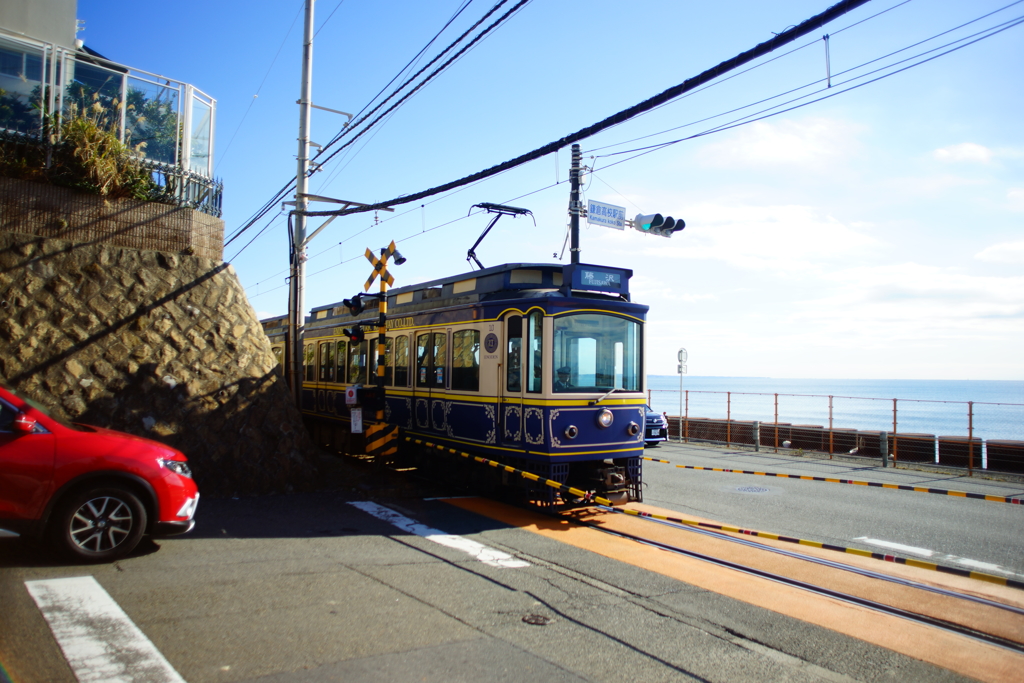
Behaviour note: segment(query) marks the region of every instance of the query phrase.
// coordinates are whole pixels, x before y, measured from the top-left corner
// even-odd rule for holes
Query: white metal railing
[[[103,117],[124,143],[150,162],[175,167],[181,171],[212,180],[216,100],[190,84],[116,63],[82,51],[73,50],[0,29],[0,128],[30,136],[41,135],[46,112],[55,112],[63,117],[76,110]]]

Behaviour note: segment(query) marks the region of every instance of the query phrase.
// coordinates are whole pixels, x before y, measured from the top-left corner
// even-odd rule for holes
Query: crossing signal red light
[[[343,334],[348,337],[351,342],[358,344],[365,340],[365,331],[361,325],[356,325],[351,328],[347,328],[343,329]]]
[[[349,299],[343,299],[343,305],[348,308],[352,316],[356,316],[363,312],[364,308],[361,296],[357,295]]]

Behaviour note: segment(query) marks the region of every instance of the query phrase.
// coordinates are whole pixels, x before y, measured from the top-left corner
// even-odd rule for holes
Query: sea
[[[756,377],[683,376],[680,394],[680,376],[647,376],[651,407],[670,416],[684,415],[716,419],[753,420],[828,427],[951,436],[973,436],[988,440],[1024,440],[1024,381],[966,380],[791,379]]]

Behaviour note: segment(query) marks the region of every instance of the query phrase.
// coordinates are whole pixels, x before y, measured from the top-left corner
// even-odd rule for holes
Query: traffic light
[[[352,316],[356,316],[363,312],[364,308],[361,296],[357,294],[352,299],[343,299],[343,305],[348,308]]]
[[[362,325],[355,325],[351,328],[347,328],[343,329],[343,334],[348,337],[351,342],[357,344],[363,342],[365,339],[365,332]]]
[[[656,213],[647,215],[639,214],[633,219],[633,228],[641,232],[648,234],[652,234],[667,237],[671,237],[673,233],[682,230],[685,226],[685,221],[681,219],[675,219],[670,216],[666,217]]]

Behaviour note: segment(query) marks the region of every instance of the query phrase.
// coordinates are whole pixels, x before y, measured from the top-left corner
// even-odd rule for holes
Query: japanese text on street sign
[[[625,230],[625,208],[590,200],[588,201],[587,218],[588,223],[621,230]]]

